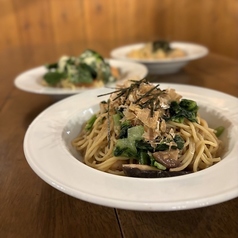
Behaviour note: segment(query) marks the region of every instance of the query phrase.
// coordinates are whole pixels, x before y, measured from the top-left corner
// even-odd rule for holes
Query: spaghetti
[[[192,100],[184,99],[172,89],[162,90],[143,79],[139,81],[127,81],[123,87],[110,94],[109,100],[100,103],[100,111],[89,120],[85,125],[78,136],[72,142],[73,146],[83,155],[84,163],[93,168],[113,174],[124,175],[126,165],[140,166],[140,170],[175,172],[182,171],[195,172],[209,167],[221,160],[221,142],[215,134],[215,130],[210,128],[205,120],[198,115],[198,105]]]

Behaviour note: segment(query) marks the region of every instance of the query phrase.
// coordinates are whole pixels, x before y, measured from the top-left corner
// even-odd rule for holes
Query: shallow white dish
[[[73,90],[71,89],[62,88],[58,88],[43,86],[41,82],[43,76],[47,71],[45,67],[44,66],[40,66],[40,67],[35,68],[22,73],[23,74],[18,75],[14,81],[16,87],[24,91],[30,92],[31,93],[44,94],[58,96],[62,96],[62,97],[71,95],[84,92],[85,91],[90,89],[84,88],[82,89],[78,88]],[[143,78],[147,75],[148,71],[148,69],[143,64],[132,62],[126,62],[118,60],[113,59],[109,59],[107,60],[111,66],[119,68],[121,70],[122,76],[120,80],[124,80],[128,78],[136,78],[134,79],[140,78],[138,79]],[[113,87],[113,84],[108,85]]]
[[[88,92],[72,96],[56,103],[44,111],[32,122],[27,131],[24,140],[24,150],[25,156],[29,164],[36,174],[53,187],[65,193],[82,200],[89,202],[106,206],[124,209],[150,211],[166,211],[179,210],[203,207],[223,202],[229,200],[238,196],[238,142],[237,138],[238,132],[238,109],[237,107],[238,99],[229,95],[216,91],[197,87],[174,84],[162,84],[160,88],[164,89],[168,87],[173,88],[185,98],[196,100],[200,108],[200,115],[205,118],[212,127],[223,125],[226,129],[221,138],[224,142],[227,150],[223,155],[223,160],[215,165],[202,171],[178,177],[151,179],[123,177],[109,174],[91,168],[80,162],[81,158],[71,145],[72,139],[76,137],[80,130],[81,125],[94,113],[98,110],[98,103],[103,100],[107,99],[108,96],[100,97],[96,96],[110,91],[111,89],[102,88],[88,91]]]
[[[132,50],[138,49],[144,46],[145,44],[146,43],[141,43],[124,46],[115,49],[111,51],[111,57],[116,59],[129,61],[134,62],[141,63],[147,66],[148,69],[150,74],[164,74],[175,73],[177,72],[189,62],[189,61],[201,58],[208,54],[208,49],[205,47],[197,44],[181,42],[171,42],[171,47],[174,48],[178,48],[183,50],[187,53],[185,57],[170,59],[159,59],[155,60],[151,59],[136,59],[127,57],[127,54]]]

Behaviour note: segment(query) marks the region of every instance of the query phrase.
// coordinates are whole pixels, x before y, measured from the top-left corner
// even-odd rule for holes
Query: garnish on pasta
[[[221,153],[222,143],[215,134],[218,131],[209,127],[207,122],[199,115],[198,111],[199,107],[195,101],[183,98],[175,90],[170,88],[162,90],[159,86],[150,83],[145,79],[137,81],[131,80],[127,81],[113,92],[98,96],[109,96],[109,100],[100,102],[100,108],[99,112],[92,116],[85,124],[77,138],[72,141],[72,145],[81,153],[84,159],[84,163],[93,168],[113,174],[124,175],[135,177],[168,177],[182,175],[199,171],[208,168],[221,160],[220,153]]]
[[[153,60],[160,59],[170,59],[184,57],[186,56],[186,52],[183,50],[179,48],[175,48],[171,46],[170,42],[163,40],[159,40],[157,41],[149,42],[144,45],[145,46],[138,48],[140,49],[134,49],[129,52],[128,51],[127,57],[137,59],[155,59]]]
[[[47,71],[44,75],[42,83],[47,86],[63,88],[72,88],[70,89],[80,88],[101,87],[108,83],[115,82],[120,76],[120,69],[113,67],[107,62],[104,59],[100,54],[92,50],[87,49],[82,54],[77,57],[71,56],[62,56],[58,62],[46,65]]]

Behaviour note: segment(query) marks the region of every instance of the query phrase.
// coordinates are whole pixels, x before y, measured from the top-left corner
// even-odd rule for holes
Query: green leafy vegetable
[[[78,65],[77,67],[77,71],[76,73],[69,76],[69,78],[71,82],[76,84],[81,83],[92,83],[94,78],[93,77],[91,69],[91,67],[83,63],[83,64]]]
[[[55,71],[51,72],[47,72],[43,77],[46,82],[50,85],[54,86],[60,82],[60,81],[66,77],[65,73],[57,72],[58,71]]]
[[[169,141],[163,140],[156,146],[155,151],[164,151],[169,149]]]
[[[138,140],[136,141],[135,142],[136,148],[138,148],[140,150],[145,151],[154,152],[154,149],[151,145],[151,144],[143,140]]]
[[[142,138],[142,136],[144,132],[144,130],[143,126],[139,125],[140,126],[135,126],[128,129],[128,138],[132,141],[141,140]]]
[[[174,149],[178,149],[181,150],[184,146],[184,140],[181,136],[177,135],[174,136],[173,140],[163,139],[165,140],[160,140],[160,144],[159,142],[156,147],[152,147],[150,143],[143,140],[137,140],[135,143],[135,145],[137,149],[147,151],[153,153],[151,152],[162,151],[168,150],[170,146],[169,147],[170,142],[172,142],[177,143],[170,148]]]
[[[157,40],[159,41],[154,41],[152,44],[152,51],[155,52],[160,49],[164,51],[165,52],[169,52],[171,49],[169,42],[164,40]]]
[[[115,128],[116,127],[121,127],[121,121],[120,123],[121,118],[120,114],[117,113],[113,115],[113,120]]]
[[[166,170],[166,167],[158,162],[157,161],[153,161],[155,162],[151,165],[159,169],[160,170]]]
[[[131,123],[129,121],[125,121],[121,124],[120,135],[119,133],[119,138],[125,138],[129,135],[128,134],[127,132],[130,127],[132,127]]]
[[[104,61],[103,57],[100,54],[93,50],[89,49],[86,50],[79,56],[80,62],[84,62],[90,64],[91,61],[91,63],[95,62],[100,61],[98,62]]]
[[[124,138],[116,141],[116,145],[114,151],[114,155],[117,156],[133,157],[137,157],[137,151],[135,146],[135,142],[128,139],[128,138]]]
[[[180,107],[188,111],[192,112],[196,112],[198,111],[198,107],[196,102],[192,100],[184,99],[182,99],[179,104]]]
[[[110,66],[103,58],[103,57],[96,52],[92,50],[89,49],[85,51],[79,56],[79,61],[80,63],[84,63],[88,65],[96,72],[97,72],[98,78],[100,78],[102,79],[104,83],[108,83],[109,81],[115,81],[115,80],[112,75]],[[113,78],[113,80],[111,79]]]
[[[215,131],[215,135],[218,137],[220,137],[223,132],[224,132],[225,128],[226,127],[220,126],[216,128]]]
[[[46,82],[50,85],[55,86],[63,79],[68,79],[71,83],[76,84],[81,84],[79,83],[88,84],[94,83],[92,82],[97,79],[102,80],[104,84],[117,80],[112,75],[110,66],[103,58],[100,54],[92,50],[87,49],[82,54],[77,57],[73,57],[63,56],[59,59],[59,61],[55,63],[49,64],[45,66],[48,71],[43,77]]]
[[[153,167],[155,167],[159,169],[160,170],[166,170],[166,167],[158,162],[158,160],[157,162],[151,154],[150,156],[150,165]]]
[[[177,145],[177,147],[179,150],[183,149],[185,143],[184,139],[180,136],[179,135],[175,135],[174,140],[174,141]]]
[[[198,107],[195,101],[190,100],[186,99],[182,99],[179,104],[175,101],[171,102],[169,110],[169,114],[170,116],[166,118],[166,117],[163,119],[167,120],[171,120],[175,122],[181,123],[183,122],[185,118],[192,122],[197,122],[197,118],[196,120],[197,115]]]
[[[150,164],[150,157],[146,151],[140,151],[139,154],[139,164],[148,165]]]
[[[91,117],[87,122],[85,126],[85,130],[89,131],[90,130],[92,129],[93,125],[97,118],[95,114],[91,116]]]
[[[115,146],[114,153],[115,156],[120,156],[133,157],[137,157],[137,151],[136,144],[136,140],[141,140],[144,132],[144,130],[143,126],[136,126],[128,129],[127,134],[127,138],[118,139]]]
[[[57,63],[47,64],[45,67],[50,70],[51,69],[56,69],[58,67],[58,63],[56,62]]]

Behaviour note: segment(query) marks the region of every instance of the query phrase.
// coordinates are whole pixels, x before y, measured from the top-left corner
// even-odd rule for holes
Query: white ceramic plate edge
[[[203,57],[207,55],[209,51],[207,47],[198,44],[186,42],[171,42],[171,46],[178,47],[188,53],[185,57],[169,59],[159,59],[155,60],[145,59],[140,59],[130,58],[125,55],[130,51],[130,50],[139,48],[145,45],[145,43],[138,43],[119,47],[112,50],[110,54],[112,58],[123,60],[126,60],[150,65],[151,64],[168,64],[181,62],[185,62]]]
[[[23,72],[16,77],[14,81],[14,85],[19,89],[27,92],[32,93],[51,95],[71,95],[84,92],[88,90],[92,90],[92,88],[88,88],[82,89],[78,88],[74,90],[70,89],[66,89],[50,87],[47,87],[40,84],[40,81],[44,73],[46,73],[46,70],[44,66],[40,66],[35,68],[27,70],[28,71]],[[106,59],[112,66],[121,68],[123,72],[124,73],[128,72],[126,76],[123,76],[122,80],[125,80],[126,78],[130,78],[134,77],[137,78],[142,78],[148,75],[148,71],[147,67],[142,64],[134,62],[125,62],[120,60],[114,59]],[[109,84],[110,86],[114,84]]]
[[[65,124],[72,114],[69,114],[67,110],[62,111],[61,105],[74,102],[81,95],[77,95],[66,99],[58,103],[53,105],[40,114],[32,123],[27,130],[24,140],[24,153],[29,164],[36,173],[45,181],[57,189],[70,195],[90,202],[107,206],[133,210],[163,211],[168,210],[180,210],[201,207],[214,204],[228,200],[238,196],[238,185],[236,184],[235,188],[229,185],[229,188],[222,193],[214,194],[212,196],[192,198],[191,196],[187,199],[179,199],[173,202],[167,201],[137,201],[134,197],[131,201],[129,196],[124,200],[115,198],[109,194],[97,196],[94,191],[90,192],[83,189],[79,190],[74,188],[73,184],[68,184],[58,178],[51,175],[51,171],[43,164],[43,167],[36,155],[34,150],[32,151],[32,147],[31,139],[33,131],[35,130],[38,123],[46,122],[45,126],[49,121],[44,117],[53,110],[58,110],[57,106],[62,114],[61,118],[62,120],[57,127],[58,133],[53,136],[57,136],[56,141],[57,143],[52,147],[62,150],[61,157],[68,156],[69,158],[69,164],[72,163],[75,167],[79,162],[75,159],[62,147],[61,142],[60,133]],[[100,179],[100,181],[105,181],[112,178],[111,175],[94,170],[80,163],[80,168],[87,172],[94,175]],[[183,91],[187,92],[189,88],[191,94],[196,90],[200,90],[203,88],[188,86],[171,84],[165,84],[174,88],[179,88],[179,92]],[[135,179],[115,176],[116,184],[117,185],[128,183],[129,180],[134,186],[138,186]],[[227,95],[211,90],[203,89],[208,96],[211,93],[226,97],[237,102],[237,99]],[[151,181],[138,179],[142,185],[152,184],[156,183],[155,180]],[[207,173],[205,170],[191,176],[193,177],[198,177],[205,174],[207,177]],[[229,156],[236,156],[238,144],[236,141],[236,146]],[[209,169],[211,171],[216,171],[221,167],[218,163],[217,165]],[[185,177],[179,177],[174,181],[186,181]],[[237,123],[237,111],[236,111],[233,118]],[[48,129],[56,125],[51,124]],[[229,165],[228,160],[223,163]],[[163,180],[161,180],[158,183],[160,186]],[[89,103],[90,104],[94,103],[92,99]],[[171,178],[170,182],[175,180]],[[91,93],[96,92],[94,89]],[[104,90],[96,90],[100,92]],[[168,180],[164,180],[167,184]],[[68,178],[68,180],[75,178]],[[68,114],[69,115],[64,115],[64,113]],[[50,132],[47,133],[51,136]],[[111,183],[108,188],[110,189]],[[84,182],[88,184],[88,181]],[[232,169],[231,166],[228,168]]]

